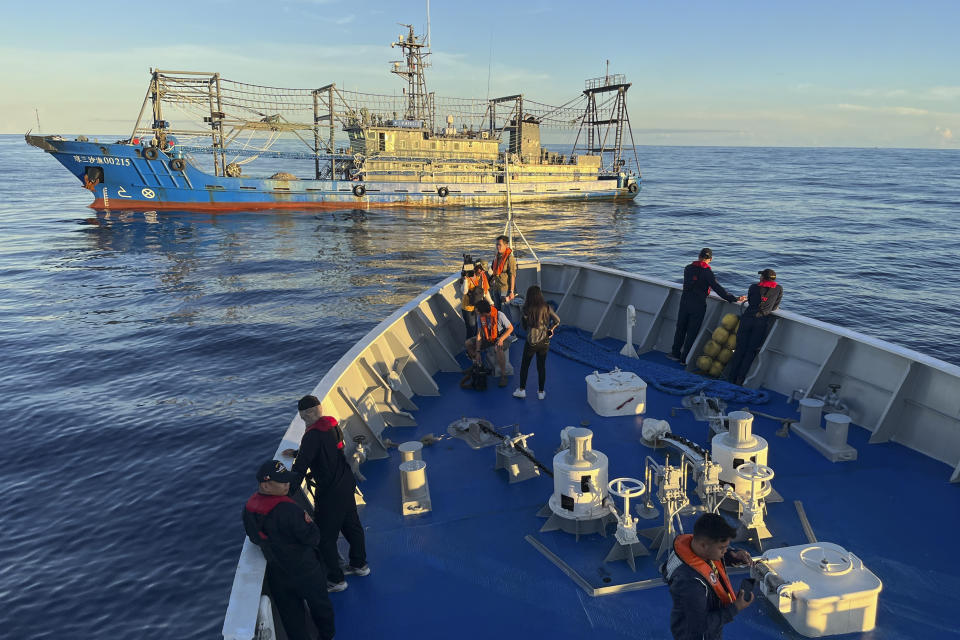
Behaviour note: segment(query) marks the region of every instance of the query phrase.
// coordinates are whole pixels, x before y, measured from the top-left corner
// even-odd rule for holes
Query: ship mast
[[[587,99],[587,105],[582,116],[580,127],[574,145],[573,153],[597,154],[603,157],[608,169],[618,173],[628,163],[623,152],[624,132],[629,135],[635,163],[637,176],[640,172],[639,163],[629,119],[626,96],[631,84],[627,82],[623,74],[610,74],[608,60],[605,76],[590,79],[586,81],[583,94]]]
[[[409,30],[405,37],[402,33],[396,42],[391,43],[391,47],[399,47],[403,55],[403,60],[391,61],[392,67],[391,72],[407,80],[407,106],[404,115],[404,119],[421,121],[423,126],[430,130],[434,129],[434,119],[433,96],[427,92],[424,70],[430,65],[426,57],[430,55],[427,44],[424,39],[416,36],[412,25],[401,24]]]

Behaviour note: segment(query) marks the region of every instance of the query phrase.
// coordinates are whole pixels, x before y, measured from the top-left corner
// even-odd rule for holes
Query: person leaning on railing
[[[243,521],[246,533],[250,540],[261,549],[267,562],[266,579],[273,602],[277,609],[287,638],[291,640],[310,640],[303,608],[305,603],[322,640],[334,638],[334,611],[329,599],[326,583],[326,567],[319,550],[321,539],[320,532],[306,512],[289,497],[290,483],[298,479],[297,475],[290,471],[279,461],[270,460],[263,463],[257,471],[258,489],[245,504],[243,511]]]
[[[343,432],[335,418],[323,415],[320,400],[309,394],[298,401],[298,411],[306,427],[299,450],[285,450],[282,454],[297,456],[292,469],[297,478],[295,487],[299,487],[305,476],[315,485],[314,504],[314,520],[321,533],[321,551],[327,568],[328,590],[332,592],[342,591],[348,587],[344,574],[362,576],[370,574],[366,558],[364,530],[359,518],[356,505],[356,482],[354,474],[344,454]],[[349,566],[340,568],[337,540],[341,532],[349,544]]]

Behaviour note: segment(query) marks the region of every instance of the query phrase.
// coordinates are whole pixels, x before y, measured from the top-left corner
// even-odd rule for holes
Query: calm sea
[[[462,251],[490,257],[493,239],[503,227],[503,212],[478,210],[394,211],[206,215],[186,213],[98,216],[86,207],[92,197],[50,157],[13,136],[0,136],[0,434],[0,477],[6,489],[0,571],[0,627],[9,638],[210,638],[218,635],[243,537],[238,510],[251,492],[254,465],[272,453],[295,410],[295,403],[352,344],[393,309],[458,268]],[[583,203],[517,207],[518,222],[540,256],[564,256],[674,280],[702,246],[712,246],[718,279],[734,293],[743,292],[760,268],[774,267],[785,290],[785,309],[855,329],[960,365],[960,325],[952,276],[960,256],[960,151],[844,149],[641,147],[645,186],[635,204]]]

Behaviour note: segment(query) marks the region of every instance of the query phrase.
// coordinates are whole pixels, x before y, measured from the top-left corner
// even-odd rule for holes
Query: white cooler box
[[[645,410],[647,385],[640,377],[633,373],[616,369],[608,373],[595,372],[586,376],[588,403],[598,415],[607,417],[643,414]]]
[[[859,558],[836,544],[824,542],[780,548],[767,551],[752,567],[751,574],[757,579],[760,592],[773,604],[796,631],[807,637],[814,637],[871,631],[875,625],[878,595],[882,588],[881,580],[865,567]]]

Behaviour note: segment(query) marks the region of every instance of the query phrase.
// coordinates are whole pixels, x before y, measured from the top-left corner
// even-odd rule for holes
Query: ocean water
[[[461,251],[489,258],[504,213],[478,209],[345,211],[217,214],[171,213],[96,214],[86,206],[92,198],[51,158],[14,136],[0,136],[0,452],[0,477],[7,488],[0,576],[0,627],[9,638],[217,638],[243,537],[238,511],[254,487],[254,466],[274,451],[295,410],[295,403],[352,344],[396,307],[459,268]],[[645,186],[635,204],[573,203],[516,207],[517,222],[540,255],[574,258],[674,280],[702,246],[712,246],[718,280],[733,293],[743,293],[760,268],[774,267],[785,290],[784,308],[888,340],[960,365],[960,328],[951,277],[960,253],[960,151],[842,149],[641,147]]]

